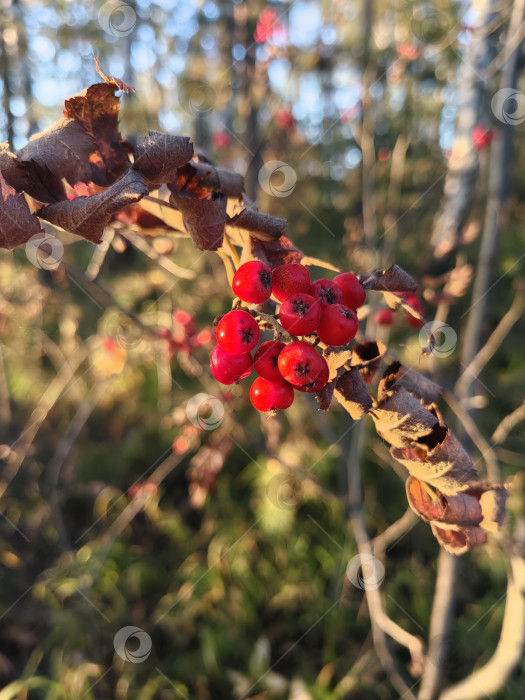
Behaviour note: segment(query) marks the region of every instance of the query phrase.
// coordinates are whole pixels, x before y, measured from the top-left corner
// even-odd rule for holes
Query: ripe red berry
[[[374,322],[379,326],[388,326],[392,325],[394,318],[393,314],[391,310],[386,308],[384,308],[377,311],[374,315]]]
[[[281,375],[278,368],[278,357],[281,351],[286,345],[282,342],[276,340],[263,342],[256,351],[254,357],[254,369],[260,376],[270,381],[278,381],[282,379]]]
[[[262,262],[254,260],[245,263],[239,267],[234,276],[232,284],[232,288],[237,297],[248,303],[263,303],[270,298],[272,290],[272,277],[270,268]]]
[[[333,304],[324,309],[319,327],[317,331],[319,339],[324,343],[328,345],[337,347],[347,345],[356,335],[358,328],[358,321],[357,316],[354,311],[343,305],[337,304]]]
[[[272,270],[272,293],[278,301],[285,301],[288,296],[295,293],[307,293],[310,285],[310,275],[308,269],[304,266],[300,264],[286,264],[275,268]]]
[[[340,288],[335,283],[328,279],[320,279],[310,285],[308,293],[320,302],[322,310],[323,309],[330,304],[343,303],[343,294]]]
[[[312,383],[318,376],[322,368],[321,356],[316,351],[313,346],[306,342],[302,341],[294,341],[285,347],[279,355],[278,362],[279,371],[286,380],[295,386],[300,386]]]
[[[311,383],[306,385],[300,386],[295,387],[298,391],[308,393],[316,393],[325,387],[328,382],[329,376],[329,368],[325,358],[321,356],[322,367],[320,372],[316,379]]]
[[[237,354],[233,354],[223,350],[220,345],[216,345],[213,349],[211,354],[210,365],[211,372],[215,379],[221,383],[227,385],[237,383],[241,380],[249,376],[253,367],[253,358],[249,353]]]
[[[254,318],[247,312],[243,310],[232,310],[222,317],[217,326],[216,335],[219,345],[228,352],[235,354],[249,353],[257,344],[260,336],[260,330]]]
[[[481,125],[475,125],[472,131],[472,142],[474,147],[477,151],[481,151],[487,148],[491,143],[494,138],[494,133],[492,130],[485,127]]]
[[[284,329],[295,335],[307,335],[314,332],[318,328],[321,318],[322,311],[320,302],[310,295],[302,293],[291,295],[283,302],[279,312],[279,320]]]
[[[258,377],[251,386],[250,395],[251,402],[256,409],[262,412],[266,412],[281,409],[286,409],[293,403],[294,397],[294,391],[292,386],[281,378],[281,381],[270,381],[262,377]]]
[[[366,292],[356,276],[352,273],[348,272],[336,276],[333,281],[341,290],[343,295],[343,304],[351,309],[356,309],[364,303],[366,299]]]

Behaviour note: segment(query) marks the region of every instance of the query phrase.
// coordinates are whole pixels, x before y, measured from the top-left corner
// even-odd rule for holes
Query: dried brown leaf
[[[225,227],[227,199],[224,195],[217,193],[212,194],[210,198],[202,199],[190,194],[182,194],[173,190],[170,199],[170,203],[174,204],[182,213],[185,228],[189,232],[196,247],[202,250],[209,250],[214,251],[221,247],[223,242]]]
[[[392,390],[400,388],[404,388],[419,399],[425,404],[429,404],[438,401],[441,394],[442,388],[437,384],[428,378],[396,361],[388,366],[378,386],[378,399],[381,400],[385,393]]]
[[[324,388],[319,391],[316,395],[316,399],[318,403],[319,410],[323,411],[327,411],[329,410],[334,393],[335,383],[334,381],[329,381]]]
[[[31,213],[28,205],[23,194],[17,194],[0,173],[0,247],[10,249],[26,242],[34,235],[42,231],[40,223],[35,215]]]
[[[39,216],[64,229],[82,236],[95,243],[100,243],[105,228],[115,213],[129,204],[139,200],[149,192],[139,173],[134,170],[129,170],[123,177],[103,192],[89,197],[80,197],[49,205],[39,210]]]
[[[354,420],[359,420],[364,415],[368,413],[372,407],[373,403],[365,383],[358,369],[353,368],[343,374],[336,380],[335,387],[335,395],[337,399]]]
[[[368,275],[359,275],[359,280],[365,289],[370,290],[393,292],[407,292],[416,291],[418,287],[416,280],[396,264],[383,271],[374,271]]]
[[[441,546],[447,551],[453,554],[458,555],[462,554],[473,548],[486,542],[486,534],[479,526],[457,526],[453,525],[430,523],[433,533]]]
[[[303,257],[303,253],[295,247],[287,236],[283,234],[276,241],[263,242],[251,236],[249,240],[251,251],[251,258],[260,260],[269,265],[272,269],[280,265],[290,263],[300,263]]]
[[[176,170],[188,162],[193,157],[193,145],[188,137],[175,136],[154,131],[149,131],[149,135],[137,147],[135,152],[133,168],[140,172],[150,190],[158,188],[163,183],[171,182],[174,178]]]
[[[436,416],[421,404],[418,399],[413,396],[405,388],[400,388],[399,390],[385,394],[377,406],[371,413],[375,423],[377,432],[388,442],[397,447],[402,447],[408,445],[412,442],[429,434],[438,423]]]
[[[284,233],[287,221],[284,219],[260,212],[252,208],[247,208],[230,218],[228,223],[233,226],[249,230],[252,236],[261,240],[266,241],[277,239]]]
[[[358,367],[365,382],[370,384],[382,362],[382,360],[387,351],[387,346],[379,341],[367,341],[354,345],[351,365]]]
[[[171,189],[180,193],[190,193],[198,197],[206,198],[213,192],[219,192],[227,196],[240,199],[244,190],[244,180],[242,175],[233,171],[206,163],[192,161],[177,170]]]

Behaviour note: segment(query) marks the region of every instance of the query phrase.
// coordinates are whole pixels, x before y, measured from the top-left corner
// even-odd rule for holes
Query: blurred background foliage
[[[63,234],[66,265],[51,273],[31,266],[22,250],[0,253],[0,455],[2,459],[0,516],[0,694],[0,699],[188,698],[199,700],[246,697],[304,700],[396,699],[374,654],[364,596],[344,576],[356,548],[347,520],[346,459],[353,422],[335,405],[328,415],[318,413],[312,397],[299,397],[286,415],[268,419],[250,408],[247,387],[220,387],[207,371],[214,317],[228,308],[232,296],[219,257],[196,251],[189,241],[163,231],[148,234],[148,255],[130,244],[115,226],[96,282],[74,272],[97,264],[92,244]],[[136,86],[136,94],[122,98],[121,133],[132,142],[152,128],[190,136],[215,162],[246,174],[247,193],[264,210],[288,219],[288,235],[305,253],[359,273],[397,262],[419,279],[427,317],[435,315],[440,275],[476,263],[486,192],[488,152],[479,151],[480,175],[461,247],[438,260],[428,242],[454,138],[457,67],[469,39],[469,8],[464,2],[385,2],[365,3],[320,0],[285,2],[130,0],[120,9],[93,2],[6,0],[1,4],[0,131],[16,150],[60,116],[64,99],[97,80],[93,58],[99,54],[104,71]],[[447,673],[450,681],[460,679],[489,657],[499,636],[506,564],[491,543],[461,559],[457,612]],[[389,615],[415,635],[427,636],[438,544],[420,521],[386,552],[384,588]],[[482,375],[471,403],[479,429],[488,439],[500,420],[523,402],[523,322],[515,327]],[[521,156],[525,142],[524,127],[515,128],[510,197],[495,270],[484,334],[488,336],[512,301],[525,239]],[[374,537],[406,510],[402,471],[393,469],[387,449],[368,424],[363,459],[367,524]],[[420,356],[419,334],[398,311],[392,329],[367,327],[404,360],[452,387],[461,371],[457,352],[433,365]],[[516,426],[499,451],[505,476],[515,475],[510,517],[522,512],[524,427]],[[142,664],[125,663],[113,651],[113,634],[126,624],[140,627],[153,637],[152,655]],[[259,187],[257,173],[267,160],[282,160],[293,167],[298,181],[290,197],[272,197]],[[185,403],[200,391],[219,397],[226,410],[218,429],[206,432],[188,422]],[[471,301],[467,267],[465,284],[453,298],[448,322],[460,336]],[[497,700],[522,696],[523,679],[503,688]],[[371,182],[374,217],[363,216],[362,195]],[[501,47],[506,8],[502,8],[494,29],[494,48]],[[498,133],[488,99],[480,123]],[[396,657],[406,666],[409,653],[396,647]],[[373,160],[367,159],[363,137],[372,143]],[[177,265],[158,265],[159,256]]]

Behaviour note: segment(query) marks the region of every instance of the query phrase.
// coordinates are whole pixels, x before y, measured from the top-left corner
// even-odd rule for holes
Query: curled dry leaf
[[[371,412],[378,434],[395,447],[403,448],[412,442],[429,434],[439,422],[436,416],[421,404],[419,400],[402,387],[390,392],[386,392],[376,408]]]
[[[319,391],[316,395],[316,399],[318,403],[319,410],[323,411],[327,411],[329,410],[334,393],[335,386],[335,382],[332,380],[327,383],[324,388]]]
[[[149,135],[137,146],[134,156],[133,168],[140,172],[149,190],[156,189],[162,184],[173,180],[177,169],[187,163],[193,157],[193,145],[188,137],[175,136],[154,131],[149,131]]]
[[[359,280],[365,289],[370,290],[393,292],[412,292],[417,290],[418,285],[415,279],[396,264],[383,271],[374,271],[369,274],[359,276]]]
[[[485,532],[478,526],[460,526],[441,523],[431,523],[432,532],[441,546],[447,551],[453,554],[458,555],[463,554],[474,547],[485,543],[487,538]]]
[[[387,351],[386,345],[379,341],[366,341],[362,343],[356,344],[353,348],[353,352],[351,361],[351,365],[358,367],[365,382],[369,385],[380,366]]]
[[[229,219],[228,223],[232,226],[249,230],[252,236],[264,241],[270,241],[279,238],[286,228],[286,220],[278,217],[263,213],[251,208],[246,208]]]
[[[373,403],[369,392],[360,372],[357,368],[352,368],[340,376],[335,383],[335,395],[337,399],[354,420],[359,420],[364,415],[368,413],[372,407]]]
[[[10,249],[26,242],[34,235],[42,231],[40,223],[35,215],[30,212],[28,205],[23,194],[17,194],[0,173],[0,247]]]
[[[36,213],[42,218],[64,229],[77,234],[95,243],[100,243],[105,228],[115,213],[125,206],[141,199],[148,191],[139,172],[130,169],[123,177],[103,192],[89,197],[79,197],[43,207]]]
[[[418,398],[425,404],[433,403],[438,401],[441,394],[442,388],[436,383],[419,373],[402,365],[397,361],[388,366],[378,387],[378,399],[381,400],[385,393],[396,388],[402,387]]]
[[[406,486],[407,496],[410,507],[423,519],[427,521],[438,521],[450,524],[479,525],[483,517],[480,501],[473,496],[466,493],[447,495],[431,488],[415,477],[411,476],[407,479]]]
[[[287,236],[283,233],[277,240],[265,242],[259,240],[250,235],[249,241],[251,258],[260,260],[266,263],[272,269],[280,265],[291,263],[300,263],[303,257],[303,253],[299,249],[295,247]]]
[[[78,182],[92,182],[104,186],[108,184],[105,165],[92,136],[87,133],[81,125],[72,119],[65,118],[55,123],[48,129],[33,136],[25,147],[19,152],[18,157],[20,161],[34,161],[43,168],[47,166],[56,178],[65,178],[69,184],[73,186]],[[25,189],[29,194],[33,195],[31,183]]]
[[[190,193],[200,198],[207,198],[213,192],[218,192],[230,197],[241,199],[244,189],[244,180],[242,175],[233,171],[206,163],[192,161],[186,163],[183,167],[179,167],[176,173],[170,189],[183,193]]]
[[[169,202],[173,204],[181,211],[184,224],[196,247],[202,250],[209,250],[214,251],[222,247],[225,229],[227,198],[219,193],[213,193],[210,198],[202,199],[190,194],[172,191]]]

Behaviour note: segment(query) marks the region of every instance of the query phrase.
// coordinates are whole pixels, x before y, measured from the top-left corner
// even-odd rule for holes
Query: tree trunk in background
[[[441,257],[453,251],[459,244],[461,230],[470,204],[479,169],[478,156],[472,142],[472,130],[479,122],[487,84],[483,78],[494,53],[494,41],[490,26],[498,11],[499,0],[473,0],[470,9],[475,19],[470,34],[471,40],[459,65],[455,88],[455,98],[457,102],[456,133],[444,189],[440,210],[435,219],[431,240],[437,257]]]

